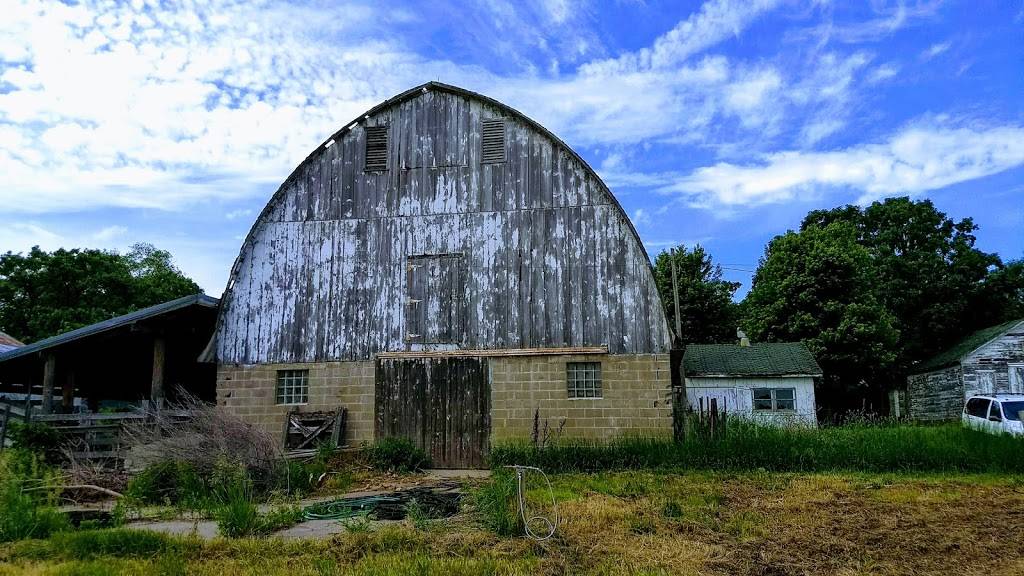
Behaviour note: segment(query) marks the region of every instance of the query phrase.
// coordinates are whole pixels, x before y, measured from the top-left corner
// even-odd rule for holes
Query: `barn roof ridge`
[[[794,376],[817,377],[822,375],[822,370],[807,347],[801,342],[787,342],[783,343],[757,343],[747,346],[735,344],[691,344],[686,346],[683,359],[683,368],[684,376],[735,376],[739,377],[760,376]]]
[[[0,353],[0,362],[24,356],[99,333],[193,305],[198,305],[206,307],[216,307],[220,299],[200,293],[182,297],[138,310],[79,328],[29,344]]]
[[[1019,318],[977,330],[964,337],[952,346],[933,356],[923,361],[909,370],[908,374],[919,374],[953,366],[959,363],[962,358],[972,353],[992,341],[1006,334],[1018,324],[1024,323],[1024,318]]]

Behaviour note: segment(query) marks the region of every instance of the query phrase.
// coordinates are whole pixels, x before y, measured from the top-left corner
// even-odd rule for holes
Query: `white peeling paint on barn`
[[[453,87],[431,83],[383,103],[335,135],[308,157],[278,190],[252,228],[235,263],[224,296],[212,353],[220,363],[250,364],[362,360],[387,351],[459,349],[519,349],[606,346],[611,354],[662,354],[670,349],[669,331],[645,251],[628,218],[605,185],[579,156],[539,125],[496,101]],[[423,334],[450,333],[436,326],[439,309],[426,293],[422,326],[414,326],[409,314],[418,313],[410,257],[452,255],[451,270],[444,272],[459,303],[447,313],[456,333],[448,342],[429,342]],[[496,118],[505,121],[505,162],[486,163],[481,160],[481,121]],[[365,171],[367,127],[387,127],[387,170]]]

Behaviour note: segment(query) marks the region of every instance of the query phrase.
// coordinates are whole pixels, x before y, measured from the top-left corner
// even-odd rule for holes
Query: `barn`
[[[580,156],[542,126],[497,100],[433,81],[397,95],[354,119],[316,148],[280,186],[254,224],[231,271],[207,358],[218,363],[219,404],[280,438],[290,412],[346,409],[344,442],[351,445],[394,436],[408,437],[425,448],[439,467],[480,467],[491,442],[530,437],[535,426],[561,430],[564,437],[607,438],[625,434],[672,434],[670,334],[647,254],[634,228],[610,190]]]
[[[1016,319],[972,333],[952,347],[914,367],[907,376],[907,395],[910,417],[917,420],[932,421],[959,419],[967,397],[978,394],[1024,394],[1024,319]]]
[[[687,403],[693,410],[708,409],[713,399],[719,409],[734,415],[741,415],[766,424],[817,426],[814,379],[822,377],[822,370],[807,347],[800,342],[750,344],[745,340],[740,344],[722,344],[688,345],[683,356],[683,371]]]

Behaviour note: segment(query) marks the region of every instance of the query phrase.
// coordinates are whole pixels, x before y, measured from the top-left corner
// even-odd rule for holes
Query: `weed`
[[[737,418],[729,422],[727,434],[708,439],[691,435],[679,442],[650,438],[623,438],[609,442],[567,441],[540,448],[522,442],[502,444],[492,447],[490,461],[492,469],[511,464],[531,465],[556,472],[614,470],[648,468],[676,469],[685,468],[780,471],[820,471],[837,470],[883,472],[918,471],[1024,473],[1024,440],[1007,436],[997,436],[966,429],[954,424],[935,426],[904,424],[855,424],[817,429],[772,427]]]
[[[224,488],[226,501],[216,512],[219,533],[227,537],[234,538],[253,535],[258,533],[260,528],[260,521],[257,507],[252,500],[252,487],[248,482],[240,481],[235,484]]]
[[[430,524],[430,517],[428,512],[414,497],[406,506],[406,516],[412,523],[415,528],[419,530],[426,530]]]
[[[661,515],[666,518],[671,519],[680,519],[683,515],[683,510],[681,505],[677,502],[673,500],[669,500],[664,503],[661,510]]]
[[[52,548],[62,557],[77,559],[89,559],[102,556],[123,557],[152,557],[170,551],[184,551],[186,541],[153,531],[118,528],[59,533],[51,539]]]
[[[398,472],[411,472],[420,470],[430,466],[430,459],[424,451],[407,438],[386,438],[366,449],[368,459],[372,466],[377,469]]]
[[[518,508],[517,493],[517,484],[515,475],[506,470],[495,470],[491,480],[477,488],[471,495],[471,499],[484,524],[491,530],[501,536],[508,536],[521,534],[523,530],[522,522]]]
[[[297,506],[281,506],[273,509],[260,517],[259,522],[259,533],[268,534],[291,527],[302,521],[303,516],[301,507]]]
[[[361,514],[341,521],[347,532],[358,534],[370,533],[372,524],[367,514]]]
[[[60,490],[55,472],[43,463],[37,455],[24,449],[11,449],[0,453],[0,542],[34,538],[43,538],[69,528],[70,524],[66,516],[58,511],[56,507]]]
[[[652,534],[656,532],[656,526],[653,519],[645,515],[641,514],[630,519],[629,524],[629,530],[631,533],[639,535]]]
[[[340,573],[337,562],[331,558],[315,558],[313,562],[313,567],[317,575],[318,576],[335,576]]]
[[[35,453],[45,461],[53,463],[58,459],[61,442],[61,434],[56,428],[41,422],[26,422],[12,421],[10,425],[9,436],[15,448],[21,448]]]

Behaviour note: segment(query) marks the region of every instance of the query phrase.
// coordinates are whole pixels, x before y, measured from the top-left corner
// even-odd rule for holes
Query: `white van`
[[[967,400],[962,416],[963,425],[969,427],[995,434],[1008,433],[1014,435],[1024,436],[1024,395],[1018,394],[1008,395],[986,395],[972,396]]]

